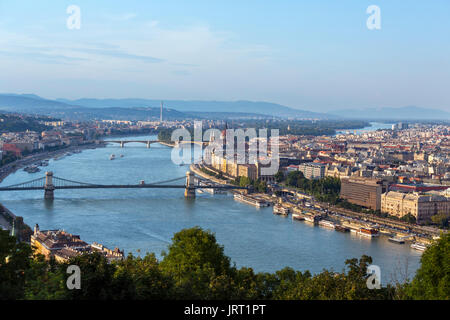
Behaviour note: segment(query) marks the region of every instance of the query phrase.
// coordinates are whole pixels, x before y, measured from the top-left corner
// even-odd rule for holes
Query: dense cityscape
[[[191,173],[203,179],[197,182],[197,188],[189,192],[190,182],[186,181],[186,197],[194,198],[198,194],[205,192],[213,194],[223,193],[212,186],[238,186],[246,189],[231,191],[236,201],[258,208],[271,206],[274,215],[289,216],[294,220],[342,232],[351,232],[366,238],[387,237],[394,243],[411,246],[412,250],[424,251],[447,232],[450,215],[450,125],[443,123],[416,122],[384,124],[385,129],[370,130],[375,123],[368,124],[369,130],[344,129],[328,135],[301,134],[301,129],[292,134],[266,138],[262,143],[267,145],[267,157],[273,158],[275,149],[278,168],[273,174],[264,173],[265,164],[257,157],[252,164],[248,159],[254,145],[258,146],[264,138],[244,137],[244,162],[237,161],[239,149],[233,147],[234,152],[225,151],[228,139],[249,125],[248,120],[192,120],[164,121],[162,106],[160,118],[143,121],[113,120],[72,121],[21,114],[4,114],[1,119],[2,127],[1,145],[2,179],[20,169],[35,174],[46,167],[50,158],[58,159],[78,153],[85,149],[104,148],[117,140],[124,149],[123,137],[144,136],[157,136],[157,141],[170,147],[191,150],[191,144],[195,149],[195,140],[189,141],[189,147],[180,145],[181,141],[173,141],[172,132],[182,129],[192,133],[197,124],[221,134],[202,137],[203,157],[190,163]],[[127,253],[117,247],[110,249],[99,243],[102,238],[89,244],[67,230],[40,230],[39,225],[28,226],[18,212],[13,213],[2,205],[0,226],[23,243],[30,243],[35,253],[61,264],[72,263],[73,259],[99,254],[112,264],[127,262]],[[280,125],[279,120],[272,120],[281,128],[286,127],[287,131],[299,126],[321,127],[320,120],[286,120]],[[392,297],[406,293],[388,283],[385,294]],[[270,122],[265,121],[255,127],[271,126]],[[349,126],[361,127],[354,123],[348,123]]]
[[[0,7],[0,296],[1,315],[50,312],[63,316],[99,312],[99,318],[134,312],[171,318],[277,318],[312,314],[324,317],[376,315],[407,318],[423,304],[422,310],[446,310],[450,296],[450,72],[448,39],[450,2],[399,1],[233,1],[86,1],[2,1]]]

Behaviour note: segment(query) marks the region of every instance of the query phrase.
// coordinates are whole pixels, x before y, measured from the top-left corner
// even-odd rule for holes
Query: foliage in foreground
[[[197,227],[183,230],[175,234],[167,253],[163,253],[163,259],[159,262],[153,254],[148,254],[143,258],[130,255],[122,261],[109,264],[104,257],[98,254],[92,254],[76,257],[66,264],[59,264],[52,260],[48,261],[41,255],[33,255],[30,246],[18,243],[4,231],[0,231],[0,299],[302,299],[306,300],[327,299],[339,300],[390,299],[449,299],[450,236],[446,235],[423,253],[421,266],[412,282],[394,286],[389,285],[377,290],[369,290],[366,284],[367,278],[366,267],[372,263],[372,259],[367,256],[346,261],[347,268],[339,273],[326,270],[313,276],[309,271],[301,272],[288,268],[272,273],[256,273],[250,268],[236,268],[225,254],[223,247],[217,244],[214,234]],[[66,286],[68,265],[77,264],[81,270],[81,290],[68,290]]]

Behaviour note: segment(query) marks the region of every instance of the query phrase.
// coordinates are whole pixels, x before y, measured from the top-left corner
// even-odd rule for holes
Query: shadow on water
[[[186,198],[185,196],[184,200],[185,208],[189,210],[194,210],[195,206],[195,198]]]
[[[54,200],[52,199],[44,199],[44,203],[45,209],[49,211],[53,211],[54,207]]]

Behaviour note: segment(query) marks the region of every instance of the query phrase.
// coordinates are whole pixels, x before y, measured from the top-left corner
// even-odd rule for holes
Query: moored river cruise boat
[[[305,219],[306,218],[302,215],[297,213],[293,213],[292,215],[292,219],[295,220],[300,221],[304,221]]]
[[[371,228],[367,228],[361,227],[358,232],[356,233],[362,236],[371,238],[380,236],[379,235],[379,231],[376,229]]]
[[[332,229],[334,230],[335,228],[335,224],[333,222],[326,220],[320,220],[318,223],[318,225],[325,228]]]
[[[417,242],[416,242],[412,244],[411,247],[412,248],[419,251],[424,251],[428,248],[427,247],[425,244]]]
[[[315,225],[319,223],[317,222],[319,222],[321,218],[320,215],[305,215],[304,219],[306,222],[313,223]]]
[[[273,210],[273,214],[278,215],[288,216],[291,211],[290,208],[284,207],[281,205],[277,205],[279,204],[275,205],[274,204]]]
[[[350,229],[341,225],[335,225],[335,230],[337,231],[347,233],[345,232],[350,232]]]
[[[264,207],[270,206],[270,204],[265,201],[259,200],[246,196],[242,194],[237,193],[235,194],[234,195],[234,200],[247,204],[249,204],[259,208]]]

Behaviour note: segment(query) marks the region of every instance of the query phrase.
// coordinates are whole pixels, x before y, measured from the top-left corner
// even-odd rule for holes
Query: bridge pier
[[[186,183],[185,194],[185,198],[191,199],[195,199],[196,195],[195,193],[194,180],[194,173],[190,171],[187,171],[186,174]]]
[[[55,187],[54,187],[52,179],[53,179],[53,172],[46,172],[46,178],[44,188],[44,199],[49,200],[53,200],[54,198],[54,191]]]
[[[147,141],[146,146],[148,148],[150,148],[151,143],[149,142],[151,141]]]
[[[123,148],[124,148],[124,144],[125,144],[122,140],[120,143],[120,147]]]

